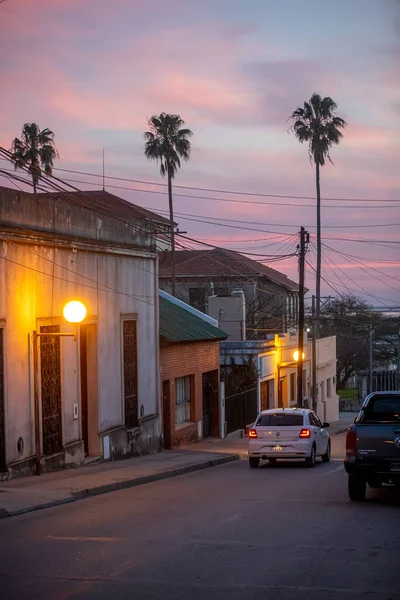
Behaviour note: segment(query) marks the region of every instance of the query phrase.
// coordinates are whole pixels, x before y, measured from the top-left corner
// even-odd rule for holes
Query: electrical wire
[[[315,208],[315,204],[294,203],[248,200],[241,200],[200,195],[178,193],[174,192],[174,198],[188,198],[227,203],[232,203],[254,205],[269,205],[281,207],[290,207]],[[113,189],[166,196],[164,191],[151,190],[142,188],[117,185],[107,183],[106,188]],[[80,179],[64,178],[63,181],[93,186],[103,187],[103,183],[84,180]],[[323,208],[331,208],[336,210],[341,209],[360,209],[358,205],[344,205],[331,204],[333,205],[323,204]],[[383,205],[381,200],[379,205],[367,206],[362,208],[372,209],[393,208],[400,208],[395,205]],[[148,185],[164,186],[166,184],[154,183],[148,182]],[[111,178],[105,175],[106,180]],[[103,177],[101,174],[97,177]],[[174,188],[179,186],[174,186]]]
[[[214,193],[261,197],[289,199],[310,200],[316,200],[315,196],[300,196],[279,194],[263,193],[259,193],[246,191],[228,190],[215,189],[175,184],[173,188]],[[338,202],[384,202],[400,202],[400,199],[389,199],[385,200],[379,199],[357,198],[346,198],[324,197],[320,199],[322,200]],[[105,175],[105,179],[156,186],[166,188],[167,184],[158,182],[111,176]],[[66,169],[55,167],[54,170],[63,172],[100,178],[104,178],[102,174]]]
[[[299,224],[277,223],[265,223],[258,221],[245,221],[242,219],[229,219],[218,217],[211,217],[215,221],[242,223],[252,225],[263,225],[271,227],[289,227],[299,229]],[[324,225],[324,229],[340,229],[367,228],[390,227],[394,226],[396,227],[400,227],[400,223],[388,223],[378,224],[361,225]],[[209,219],[208,215],[200,215],[175,211],[174,215],[183,218],[187,216],[190,217],[197,217],[205,219]],[[169,214],[169,211],[162,209],[158,209],[153,207],[149,207],[149,210],[157,211],[160,213],[164,213]],[[317,228],[317,225],[304,225],[307,229],[312,228]]]
[[[400,282],[400,278],[395,277],[389,274],[383,272],[360,261],[356,257],[346,253],[344,253],[331,247],[324,243],[322,245],[329,250],[336,253],[346,259],[350,261],[357,266],[358,263],[362,267],[366,268],[361,270],[369,269],[371,271],[378,273],[396,281]],[[382,260],[382,262],[392,262],[400,266],[400,261],[386,261]],[[398,288],[391,288],[397,291],[400,293],[400,291]],[[382,282],[390,287],[388,283]],[[369,260],[376,260],[374,259],[366,259]],[[378,277],[377,280],[381,281]]]
[[[392,302],[392,300],[374,295],[369,292],[352,279],[345,271],[336,265],[336,266],[351,282],[353,284],[359,288],[359,290],[368,296],[382,303],[383,307],[388,308],[384,303],[385,302]],[[346,285],[342,285],[347,291],[351,293],[352,292],[358,293],[360,292],[354,289],[355,288],[350,288]],[[315,252],[317,252],[315,248],[314,247]],[[335,284],[339,286],[341,285],[339,284]],[[324,282],[328,283],[326,280]]]
[[[334,261],[330,256],[329,260],[334,264],[337,269],[341,270],[346,277],[356,285],[359,285],[347,274],[345,270],[340,268]],[[376,279],[388,287],[399,293],[400,293],[399,289],[394,287],[390,284],[381,279],[375,275],[373,275],[375,279]],[[368,275],[370,275],[370,274],[367,270],[353,262],[352,262],[356,267],[360,269]],[[381,272],[375,269],[379,274]],[[364,288],[360,288],[364,291],[365,291]],[[391,299],[387,301],[391,302]],[[374,297],[377,298],[379,297]]]

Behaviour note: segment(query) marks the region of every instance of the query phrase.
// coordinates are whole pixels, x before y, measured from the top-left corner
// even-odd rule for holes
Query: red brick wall
[[[220,361],[219,342],[201,342],[193,343],[178,344],[162,347],[160,352],[162,401],[163,411],[164,447],[169,448],[184,443],[190,443],[198,440],[198,423],[203,417],[203,401],[202,374],[208,371],[218,370],[218,383],[219,381],[219,369]],[[175,389],[175,379],[194,374],[194,379],[192,391],[191,414],[191,424],[175,428],[175,404],[176,400]],[[219,415],[218,396],[216,406],[212,406],[212,417],[213,421],[212,432],[217,432]],[[169,381],[169,387],[165,382]]]

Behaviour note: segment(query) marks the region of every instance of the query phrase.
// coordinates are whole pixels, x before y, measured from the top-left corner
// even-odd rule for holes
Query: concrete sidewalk
[[[75,501],[89,497],[157,481],[216,466],[239,459],[239,455],[226,452],[210,452],[210,448],[203,450],[201,442],[188,448],[162,452],[155,454],[118,461],[99,464],[45,474],[39,477],[35,476],[0,483],[0,519]]]
[[[242,458],[247,458],[247,438],[234,439],[209,439],[197,444],[148,456],[138,457],[110,463],[105,463],[46,474],[39,477],[34,476],[22,479],[16,479],[0,483],[0,519],[50,507],[72,502],[89,497],[157,481],[224,464]],[[332,435],[344,432],[354,420],[355,413],[343,413],[339,421],[332,424],[329,430]]]

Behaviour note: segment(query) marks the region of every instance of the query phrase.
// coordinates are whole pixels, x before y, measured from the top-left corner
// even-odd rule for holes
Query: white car
[[[260,413],[253,426],[248,433],[248,454],[250,467],[257,468],[261,459],[274,463],[279,459],[305,459],[307,466],[314,467],[317,457],[321,457],[324,462],[330,462],[331,446],[330,436],[326,429],[330,423],[322,423],[316,414],[308,409],[266,409]]]

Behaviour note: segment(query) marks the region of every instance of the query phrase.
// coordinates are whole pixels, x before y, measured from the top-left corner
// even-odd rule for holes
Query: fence
[[[396,370],[392,370],[388,371],[374,371],[372,374],[372,391],[370,388],[369,375],[367,371],[363,371],[358,374],[358,389],[361,397],[364,398],[367,393],[378,391],[395,391],[400,390],[400,373]]]
[[[226,432],[229,434],[235,431],[243,429],[254,422],[257,416],[257,387],[250,387],[252,388],[247,388],[241,392],[234,394],[225,397],[225,418],[227,426]]]

